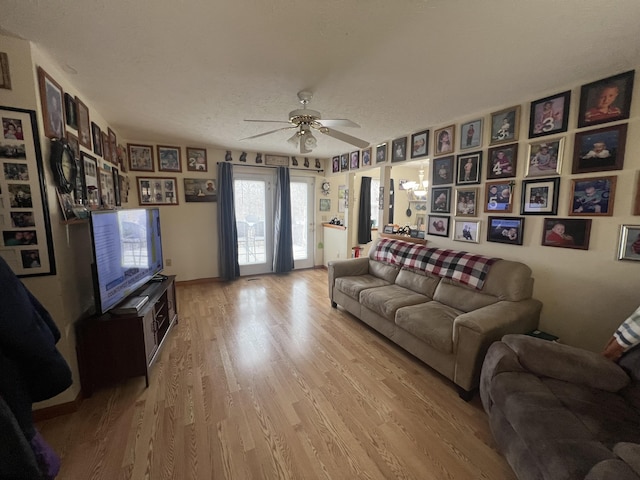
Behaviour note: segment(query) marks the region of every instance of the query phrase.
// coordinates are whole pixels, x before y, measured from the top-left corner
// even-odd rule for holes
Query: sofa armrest
[[[612,392],[616,392],[628,385],[630,379],[623,369],[613,362],[596,353],[571,346],[523,335],[507,335],[501,340],[507,345],[518,355],[518,359],[521,365],[534,374],[583,385],[588,387]]]
[[[335,279],[341,277],[363,275],[369,273],[369,257],[360,257],[358,258],[340,260],[333,260],[328,263],[328,279],[329,297],[333,300],[333,289],[335,285]]]

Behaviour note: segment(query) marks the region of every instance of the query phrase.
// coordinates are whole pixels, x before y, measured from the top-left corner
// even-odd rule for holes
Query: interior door
[[[314,218],[314,191],[315,179],[311,177],[292,177],[290,178],[291,194],[292,224],[294,263],[294,269],[313,268],[315,263],[314,254],[315,237]]]

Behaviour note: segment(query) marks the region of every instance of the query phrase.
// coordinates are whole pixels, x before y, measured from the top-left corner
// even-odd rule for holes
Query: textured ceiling
[[[296,150],[285,142],[292,132],[284,131],[251,140],[240,139],[277,128],[279,124],[243,122],[247,119],[287,120],[289,111],[300,107],[295,93],[305,88],[315,93],[311,106],[326,118],[349,118],[363,127],[341,129],[374,144],[424,129],[531,100],[577,86],[576,79],[596,80],[640,65],[640,0],[269,0],[88,0],[82,1],[0,0],[0,30],[34,42],[64,68],[78,71],[68,78],[124,138],[165,144],[210,145],[228,149],[294,154]],[[356,148],[321,134],[313,155],[327,157]]]

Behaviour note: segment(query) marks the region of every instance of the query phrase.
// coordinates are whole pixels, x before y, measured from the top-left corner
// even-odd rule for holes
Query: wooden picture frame
[[[474,217],[478,216],[479,196],[479,188],[475,187],[469,188],[456,188],[455,211],[455,215],[459,217]]]
[[[184,186],[185,202],[217,202],[217,184],[216,179],[196,178],[183,178]]]
[[[571,191],[569,213],[570,216],[613,216],[617,176],[607,176],[603,177],[593,177],[576,179],[572,179],[571,184]]]
[[[515,185],[515,181],[509,180],[497,181],[493,180],[486,183],[484,210],[485,213],[496,212],[511,213],[513,210],[513,202]]]
[[[151,145],[131,144],[127,143],[127,154],[129,162],[128,171],[139,171],[154,172],[154,159],[153,148]]]
[[[450,216],[432,215],[428,215],[427,234],[436,236],[445,237],[449,237],[450,220]]]
[[[479,184],[481,180],[480,178],[480,174],[482,166],[482,151],[475,152],[458,155],[456,161],[457,166],[456,168],[457,174],[456,181],[456,185],[473,184]]]
[[[158,171],[178,172],[182,172],[181,159],[181,151],[180,147],[174,146],[169,146],[157,145]]]
[[[289,162],[290,160],[288,156],[276,155],[265,155],[265,165],[272,166],[289,166]]]
[[[100,201],[101,197],[100,192],[100,181],[99,176],[98,163],[96,158],[84,152],[81,152],[81,163],[83,178],[84,193],[86,206],[90,209],[98,209],[100,206]]]
[[[332,173],[339,173],[340,171],[340,156],[336,156],[332,157]]]
[[[5,89],[12,90],[10,70],[8,56],[7,52],[0,52],[0,88]]]
[[[621,226],[618,253],[618,260],[623,260],[640,261],[640,225],[633,225],[623,224]]]
[[[454,241],[458,241],[470,243],[479,243],[481,232],[481,221],[460,220],[454,219],[453,238]]]
[[[369,148],[362,150],[361,154],[362,160],[362,167],[366,167],[371,166],[372,162],[371,156],[372,154],[372,149],[370,146]]]
[[[38,81],[44,128],[44,133],[47,138],[56,138],[60,139],[65,137],[65,133],[64,94],[62,87],[41,67],[37,67]]]
[[[179,205],[177,187],[177,182],[176,177],[143,177],[137,176],[136,179],[138,188],[139,202],[140,206],[163,205]]]
[[[349,169],[349,153],[345,153],[340,155],[340,170],[343,171],[348,171]]]
[[[109,126],[107,135],[108,139],[110,157],[109,159],[112,164],[119,166],[119,162],[117,150],[118,146],[117,145],[117,138],[115,133]]]
[[[392,149],[391,162],[398,162],[403,161],[407,159],[407,137],[403,137],[392,140]]]
[[[514,142],[518,140],[520,125],[520,105],[519,105],[491,113],[491,135],[490,146],[505,143]]]
[[[477,119],[462,124],[460,128],[460,150],[467,150],[482,147],[483,121],[482,119]]]
[[[187,171],[193,171],[208,172],[207,150],[205,148],[193,147],[186,147]],[[269,166],[269,162],[274,160],[269,158],[273,156],[265,155],[265,164]],[[288,156],[287,159],[287,166],[288,164]]]
[[[76,102],[74,97],[67,93],[65,93],[64,96],[65,114],[66,120],[66,124],[72,128],[77,130],[78,126],[77,117],[77,107]]]
[[[425,131],[418,132],[411,135],[411,159],[424,157],[429,154],[428,145],[429,147],[429,130],[423,130]]]
[[[107,133],[103,131],[101,131],[101,135],[102,155],[104,160],[108,162],[111,162],[109,141]]]
[[[511,178],[516,176],[517,166],[518,143],[489,148],[488,152],[487,173],[486,179]]]
[[[487,237],[487,241],[490,242],[501,243],[515,245],[522,245],[523,243],[525,218],[521,217],[510,217],[488,216]]]
[[[376,164],[381,163],[385,163],[387,159],[387,143],[383,143],[376,146]]]
[[[351,170],[355,170],[359,169],[360,165],[360,152],[357,150],[350,153],[350,162],[349,169]]]
[[[451,125],[438,129],[434,131],[434,156],[446,155],[454,152],[455,140],[455,125]]]
[[[578,128],[612,122],[629,118],[635,70],[632,70],[583,85],[581,88],[580,105],[578,116]]]
[[[530,110],[529,133],[529,138],[533,138],[551,135],[567,131],[570,106],[571,91],[566,91],[561,93],[547,97],[531,102]]]
[[[559,176],[551,178],[527,180],[522,181],[521,215],[557,215],[560,180]]]
[[[87,149],[91,150],[92,146],[91,139],[90,119],[88,107],[76,96],[75,98],[78,115],[78,137],[80,144]]]
[[[454,155],[436,158],[432,159],[432,185],[439,185],[452,184],[454,181]]]
[[[552,175],[556,174],[560,176],[562,167],[562,162],[564,154],[564,148],[565,138],[563,137],[558,139],[534,142],[528,145],[527,161],[525,177],[535,177]]]
[[[555,218],[544,218],[542,238],[541,245],[546,246],[576,249],[588,250],[592,219],[562,218]]]
[[[623,169],[627,132],[627,123],[598,129],[579,132],[575,133],[574,150],[572,169],[572,174],[619,170]]]
[[[103,153],[102,144],[102,139],[101,130],[99,126],[95,123],[91,121],[91,128],[93,148],[93,153],[101,157]]]
[[[431,212],[436,213],[451,213],[451,199],[452,187],[432,187],[431,192]]]

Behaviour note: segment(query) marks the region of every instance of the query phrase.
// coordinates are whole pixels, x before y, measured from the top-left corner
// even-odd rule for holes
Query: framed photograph
[[[640,225],[622,225],[620,233],[620,241],[618,255],[618,260],[627,260],[640,261]]]
[[[532,143],[528,145],[527,163],[525,177],[533,177],[553,175],[555,174],[560,175],[562,166],[562,160],[564,152],[564,145],[565,139],[563,137],[559,139]]]
[[[265,155],[265,165],[272,166],[284,166],[288,167],[289,165],[289,157],[287,156],[273,155]]]
[[[424,157],[428,155],[429,134],[429,130],[424,131],[412,134],[411,139],[411,158],[417,158]]]
[[[599,129],[580,132],[575,133],[574,154],[572,169],[572,174],[604,171],[619,170],[623,169],[626,142],[627,124],[619,124],[621,125],[612,126]]]
[[[378,163],[382,163],[386,162],[387,158],[387,143],[383,143],[376,146],[376,164]]]
[[[103,159],[106,161],[110,162],[110,148],[107,133],[103,131],[101,133],[101,140]]]
[[[540,99],[532,102],[530,110],[529,138],[533,138],[550,135],[567,131],[571,91],[566,91],[558,94]]]
[[[491,138],[490,145],[513,142],[518,140],[519,125],[520,119],[520,106],[518,105],[491,114]]]
[[[340,156],[340,171],[348,171],[349,169],[349,153],[345,153]]]
[[[370,147],[362,151],[362,166],[365,167],[371,166],[372,162],[371,158],[372,152],[372,148]]]
[[[350,164],[349,168],[350,170],[354,170],[358,169],[360,165],[359,166],[360,160],[359,151],[354,151],[350,153]]]
[[[479,189],[475,187],[469,188],[460,188],[456,189],[456,203],[455,212],[456,216],[465,217],[475,217],[478,213],[478,193]]]
[[[90,120],[88,107],[76,96],[75,98],[78,116],[78,138],[81,145],[88,149],[92,149],[91,139]]]
[[[151,172],[155,171],[154,168],[153,147],[149,145],[127,144],[127,148],[129,163],[129,171],[146,171]]]
[[[463,150],[474,148],[478,148],[482,146],[482,118],[461,124],[460,135],[460,149]]]
[[[427,234],[444,237],[449,237],[449,228],[450,218],[449,216],[429,215],[428,217]]]
[[[556,215],[557,213],[560,178],[555,176],[554,178],[531,180],[523,180],[522,187],[521,214],[536,215],[546,214],[551,215]]]
[[[183,178],[184,184],[185,202],[217,202],[217,184],[215,179],[193,178]]]
[[[432,160],[432,185],[437,185],[450,184],[454,182],[454,156],[448,156],[446,157],[436,158]]]
[[[108,142],[109,146],[110,158],[109,159],[111,163],[115,165],[119,165],[118,155],[117,150],[117,140],[115,132],[108,126]]]
[[[450,187],[433,187],[431,193],[431,211],[439,213],[450,213],[451,209],[450,205],[452,188]]]
[[[139,202],[141,206],[150,205],[178,205],[177,186],[177,182],[175,177],[136,177],[138,186]]]
[[[453,153],[454,149],[455,141],[455,125],[451,125],[434,131],[434,140],[435,144],[434,149],[434,155],[436,156],[449,154]]]
[[[100,186],[101,206],[102,208],[111,209],[115,208],[115,195],[114,186],[113,175],[112,171],[99,168],[98,170]]]
[[[486,186],[485,203],[484,212],[498,212],[511,213],[513,209],[513,200],[515,182],[507,180],[505,181],[495,181],[487,182]]]
[[[593,177],[589,178],[573,179],[571,186],[570,208],[569,215],[576,216],[612,216],[613,212],[615,195],[615,189],[617,180],[617,176],[609,176],[605,177]]]
[[[457,172],[456,185],[471,184],[480,184],[480,176],[482,161],[482,151],[479,151],[471,153],[457,155]]]
[[[93,152],[97,155],[102,156],[103,152],[102,145],[102,139],[101,130],[99,126],[95,123],[91,121],[91,128],[93,144]]]
[[[393,234],[393,225],[385,225],[383,228],[383,233],[388,234]]]
[[[407,158],[406,153],[407,141],[407,137],[401,137],[403,138],[398,138],[392,141],[392,156],[391,161],[394,162],[404,161]]]
[[[517,164],[518,143],[497,147],[493,147],[488,150],[489,161],[487,169],[487,179],[508,178],[515,177]]]
[[[319,210],[322,212],[327,212],[331,210],[331,200],[329,199],[321,198],[319,204]]]
[[[78,129],[77,116],[77,108],[76,103],[74,97],[67,93],[65,93],[64,96],[65,113],[66,119],[66,124],[74,129]]]
[[[37,68],[41,104],[45,136],[49,138],[64,138],[65,132],[64,100],[62,87],[40,67]]]
[[[487,241],[492,242],[503,243],[515,245],[523,245],[523,239],[524,225],[525,219],[522,217],[504,217],[488,216]]]
[[[158,165],[158,171],[182,172],[181,161],[181,152],[180,147],[168,146],[163,146],[157,145]]]
[[[601,124],[629,118],[630,109],[635,71],[629,71],[624,73],[599,80],[585,85],[581,87],[580,105],[578,117],[578,128]]]
[[[114,167],[111,169],[113,180],[114,202],[116,207],[122,206],[121,187],[121,183],[120,179],[121,177],[117,168]]]
[[[479,240],[481,232],[480,229],[481,223],[480,221],[458,220],[454,220],[454,227],[453,240],[471,243],[479,243]]]
[[[340,156],[336,156],[332,157],[332,173],[339,173],[340,171]]]
[[[82,167],[82,171],[84,178],[84,191],[86,206],[90,209],[98,209],[100,206],[100,201],[101,197],[100,192],[100,187],[98,163],[96,158],[81,151]]]
[[[117,163],[119,167],[122,172],[128,172],[128,162],[127,149],[122,144],[118,144],[116,150]]]
[[[592,219],[571,219],[545,218],[544,223],[542,241],[543,246],[559,247],[577,249],[588,250],[591,225]]]
[[[80,157],[80,146],[79,142],[78,137],[69,132],[67,132],[66,137],[67,137],[67,141],[73,153],[75,159],[78,160]]]
[[[0,88],[5,89],[12,90],[11,81],[10,70],[9,66],[8,55],[6,52],[0,52]]]
[[[640,215],[640,175],[636,175],[636,186],[635,199],[633,211],[633,215]]]
[[[206,149],[202,148],[190,147],[186,147],[187,167],[187,171],[208,171],[207,154]],[[268,164],[266,159],[270,157],[268,154],[265,158],[265,163]],[[287,162],[285,166],[288,166],[288,157],[283,157],[287,159]]]

